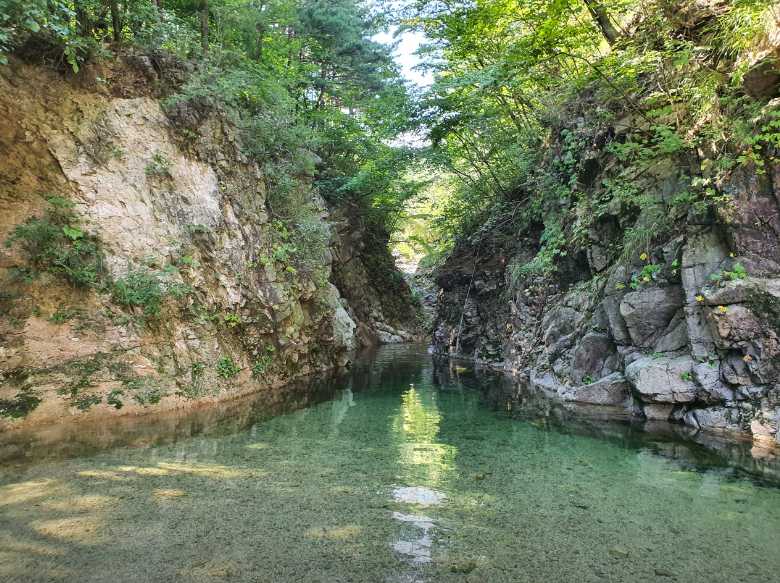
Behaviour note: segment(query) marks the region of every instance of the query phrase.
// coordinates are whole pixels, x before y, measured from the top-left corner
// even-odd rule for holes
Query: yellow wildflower
[[[717,309],[719,313],[723,314],[727,313],[728,309],[724,306],[722,305],[717,307]]]
[[[648,259],[648,254],[645,252],[644,252],[640,254],[639,258],[643,261],[647,261]]]
[[[700,294],[695,296],[696,301],[700,303],[703,302],[705,298]]]

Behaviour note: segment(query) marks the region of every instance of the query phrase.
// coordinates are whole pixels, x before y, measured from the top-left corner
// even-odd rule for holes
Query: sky
[[[395,26],[386,31],[374,36],[373,40],[385,44],[398,43],[394,53],[394,57],[400,68],[404,78],[412,84],[421,88],[428,87],[433,81],[432,75],[429,72],[417,70],[414,67],[420,64],[421,60],[415,53],[420,46],[425,42],[425,37],[422,32],[412,31],[405,31],[397,38],[393,36],[399,27]]]

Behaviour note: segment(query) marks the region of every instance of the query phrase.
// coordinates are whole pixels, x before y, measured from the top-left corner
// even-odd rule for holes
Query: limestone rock
[[[334,311],[333,324],[333,335],[336,346],[342,347],[348,350],[354,349],[356,341],[356,324],[349,315],[342,305],[339,296],[337,288],[329,283],[329,297],[331,301],[330,305]]]

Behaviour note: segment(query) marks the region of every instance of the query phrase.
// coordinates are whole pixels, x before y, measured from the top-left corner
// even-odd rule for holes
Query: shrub
[[[191,287],[184,283],[172,281],[168,279],[171,274],[176,272],[175,268],[158,271],[154,271],[144,268],[130,270],[127,275],[119,279],[113,284],[112,297],[116,303],[126,307],[135,308],[142,308],[144,316],[154,318],[159,316],[164,298],[170,296],[179,299],[192,292]]]
[[[134,308],[139,307],[143,309],[144,315],[154,317],[159,315],[161,307],[164,291],[160,278],[153,272],[146,270],[138,270],[130,272],[123,278],[116,281],[113,287],[112,294],[114,301],[121,305]]]
[[[274,346],[268,344],[265,349],[265,354],[262,354],[255,362],[252,367],[252,376],[257,377],[267,372],[273,363],[273,354],[275,350]]]
[[[143,406],[159,403],[162,398],[168,394],[165,390],[156,384],[151,378],[145,377],[136,377],[134,378],[128,378],[123,381],[124,388],[132,392],[133,399],[139,404]]]
[[[232,358],[225,356],[220,358],[216,366],[216,371],[218,375],[224,379],[228,379],[237,375],[241,370]]]
[[[85,288],[97,286],[104,276],[104,272],[102,258],[96,238],[85,233],[79,226],[79,220],[74,212],[72,203],[60,197],[48,198],[49,206],[42,218],[33,217],[21,224],[16,226],[5,243],[6,248],[18,243],[26,253],[34,270],[32,276],[39,272],[48,272],[62,277],[74,286]]]
[[[233,313],[226,313],[223,318],[225,324],[230,328],[234,328],[241,324],[242,321],[240,315]]]
[[[41,399],[28,390],[22,390],[15,395],[13,399],[0,399],[0,416],[15,419],[24,417],[40,405]]]
[[[152,157],[152,158],[145,168],[145,172],[147,176],[152,176],[165,177],[170,176],[171,161],[161,152],[156,152]]]
[[[73,398],[72,400],[73,406],[74,406],[81,411],[85,411],[89,410],[92,406],[100,404],[102,402],[102,398],[98,395],[94,394],[84,394]]]
[[[709,277],[710,281],[717,283],[724,281],[733,281],[745,279],[748,275],[747,271],[741,263],[735,263],[730,270],[722,270],[712,274]]]

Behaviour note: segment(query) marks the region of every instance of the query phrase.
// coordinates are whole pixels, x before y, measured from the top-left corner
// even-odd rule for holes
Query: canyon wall
[[[268,184],[259,165],[243,154],[239,134],[220,112],[188,102],[164,103],[189,74],[187,65],[161,55],[126,54],[100,64],[89,65],[74,77],[14,60],[0,70],[0,240],[7,242],[0,250],[0,428],[67,417],[135,413],[154,408],[173,408],[279,387],[293,378],[346,365],[351,351],[363,344],[408,340],[416,337],[414,304],[383,243],[363,224],[343,228],[345,211],[329,208],[312,187],[312,175],[296,176],[296,195],[307,201],[309,215],[303,227],[276,220],[268,204]],[[391,288],[367,277],[381,271],[396,283]]]

